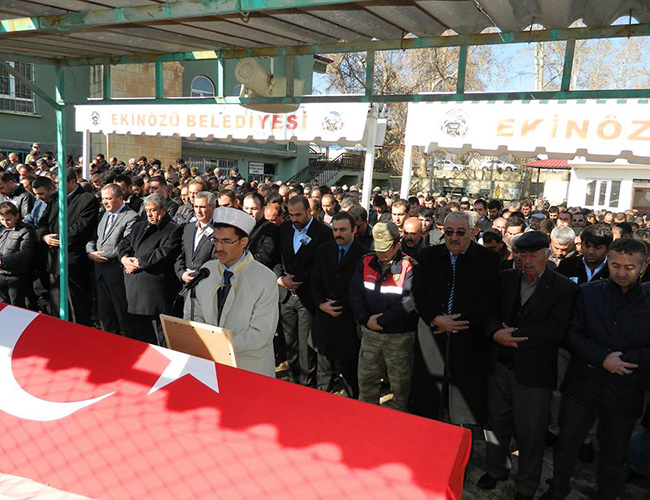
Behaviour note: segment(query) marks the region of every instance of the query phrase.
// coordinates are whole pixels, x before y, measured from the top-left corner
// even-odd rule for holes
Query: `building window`
[[[190,97],[213,97],[215,94],[215,87],[212,81],[208,77],[200,75],[195,77],[192,81],[191,88],[191,93]]]
[[[221,175],[228,175],[231,169],[237,169],[237,160],[222,159],[214,158],[207,158],[203,157],[199,158],[193,157],[189,157],[186,162],[188,167],[197,167],[202,172],[208,172],[212,173],[215,168],[220,168]]]
[[[586,188],[585,201],[584,205],[587,207],[594,208],[599,207],[618,208],[619,204],[621,184],[621,180],[587,180]]]
[[[609,203],[610,207],[614,208],[618,208],[619,204],[620,191],[621,185],[621,180],[612,181],[610,194],[610,199]]]
[[[585,200],[585,206],[593,206],[594,204],[595,198],[596,182],[597,181],[593,180],[587,183]]]
[[[36,114],[34,93],[15,77],[4,70],[0,68],[0,111],[7,111],[21,113],[32,114]],[[15,68],[18,72],[26,77],[29,81],[34,82],[34,65],[30,63],[24,63],[8,62],[9,65]]]

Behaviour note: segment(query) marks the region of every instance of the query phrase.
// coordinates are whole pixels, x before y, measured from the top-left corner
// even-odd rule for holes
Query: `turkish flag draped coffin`
[[[464,468],[469,455],[470,435],[466,430],[283,382],[9,306],[0,304],[0,472],[26,477],[60,489],[97,498],[300,498],[460,498]]]

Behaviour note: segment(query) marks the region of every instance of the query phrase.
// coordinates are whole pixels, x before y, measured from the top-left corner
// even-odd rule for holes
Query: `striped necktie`
[[[451,284],[448,301],[447,308],[447,314],[451,315],[453,310],[453,306],[455,289],[456,267],[457,260],[457,256],[452,254],[451,257],[452,276],[451,280]]]

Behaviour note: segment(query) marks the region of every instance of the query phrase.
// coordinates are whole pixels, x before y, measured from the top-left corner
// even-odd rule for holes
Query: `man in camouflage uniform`
[[[373,254],[366,255],[359,265],[350,283],[350,304],[356,319],[361,326],[362,336],[358,368],[360,400],[378,404],[380,395],[380,381],[383,375],[385,366],[393,396],[391,407],[405,412],[410,392],[413,358],[413,348],[417,318],[411,293],[411,287],[415,260],[402,253],[399,228],[392,222],[378,222],[373,229]]]

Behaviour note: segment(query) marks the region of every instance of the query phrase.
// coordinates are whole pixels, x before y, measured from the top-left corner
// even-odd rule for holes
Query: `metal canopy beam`
[[[240,59],[248,57],[269,57],[295,55],[309,55],[396,50],[423,49],[427,48],[510,44],[515,43],[551,42],[570,40],[620,38],[650,36],[650,24],[641,24],[637,25],[619,25],[602,28],[577,28],[501,33],[486,33],[471,35],[455,35],[432,37],[393,39],[389,40],[372,40],[326,44],[318,44],[275,47],[262,47],[243,49],[227,49],[215,51],[199,51],[163,54],[152,54],[110,57],[76,58],[63,58],[62,63],[69,66],[80,66],[110,64],[125,64],[176,61],[187,61],[221,59]]]
[[[216,0],[211,1],[201,0],[185,0],[158,4],[77,12],[63,15],[49,15],[31,18],[0,20],[0,33],[43,32],[55,32],[106,26],[123,25],[161,21],[169,21],[236,14],[247,15],[251,12],[307,8],[316,6],[354,3],[354,0]]]
[[[292,97],[244,98],[237,97],[177,98],[156,99],[152,98],[127,98],[121,99],[76,101],[66,103],[73,105],[89,104],[96,105],[110,105],[169,104],[289,104],[312,103],[337,103],[348,102],[357,103],[430,102],[493,101],[510,101],[521,100],[525,101],[542,100],[587,99],[650,99],[650,89],[632,89],[614,90],[605,90],[541,91],[444,93],[375,95],[355,94],[321,95],[307,95]]]

